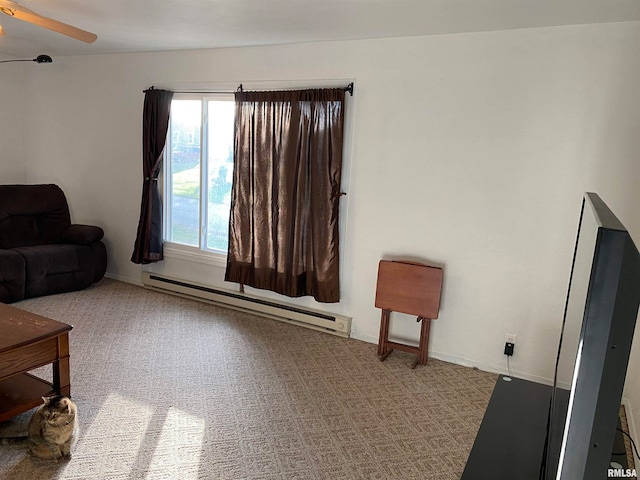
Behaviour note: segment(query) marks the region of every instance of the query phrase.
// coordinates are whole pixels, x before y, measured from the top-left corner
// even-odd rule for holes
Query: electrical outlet
[[[512,356],[514,351],[514,345],[513,343],[505,342],[504,354],[508,356]]]
[[[517,335],[513,334],[505,333],[505,343],[504,354],[508,356],[512,356],[514,353],[514,348],[516,343],[517,337]]]

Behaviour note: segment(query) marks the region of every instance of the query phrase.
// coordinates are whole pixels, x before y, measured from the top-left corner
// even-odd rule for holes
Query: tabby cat
[[[68,397],[58,395],[51,397],[43,397],[44,402],[34,413],[30,420],[28,428],[28,436],[0,438],[0,444],[4,445],[22,443],[28,443],[31,453],[37,457],[56,460],[60,458],[71,459],[71,450],[78,436],[77,406]]]

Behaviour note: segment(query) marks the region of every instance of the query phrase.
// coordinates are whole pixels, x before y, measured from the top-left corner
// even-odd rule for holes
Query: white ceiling
[[[4,57],[30,58],[42,53],[53,56],[129,52],[177,50],[356,39],[487,31],[522,28],[640,20],[640,0],[170,0],[18,0],[20,4],[40,14],[97,34],[98,38],[94,44],[87,44],[1,14],[0,22],[6,34],[0,37],[0,55]]]

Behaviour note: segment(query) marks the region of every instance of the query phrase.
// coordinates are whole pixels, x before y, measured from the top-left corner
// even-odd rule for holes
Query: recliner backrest
[[[66,198],[62,190],[57,185],[50,184],[46,185],[0,185],[0,247],[5,249],[23,246],[27,246],[59,243],[62,233],[66,231],[71,224],[69,210]]]

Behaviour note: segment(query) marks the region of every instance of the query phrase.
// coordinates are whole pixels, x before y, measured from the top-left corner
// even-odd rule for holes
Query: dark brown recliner
[[[27,298],[82,289],[102,279],[106,271],[107,257],[105,245],[101,241],[105,232],[98,226],[71,224],[69,210],[65,195],[57,185],[0,185],[0,302],[9,303]]]

